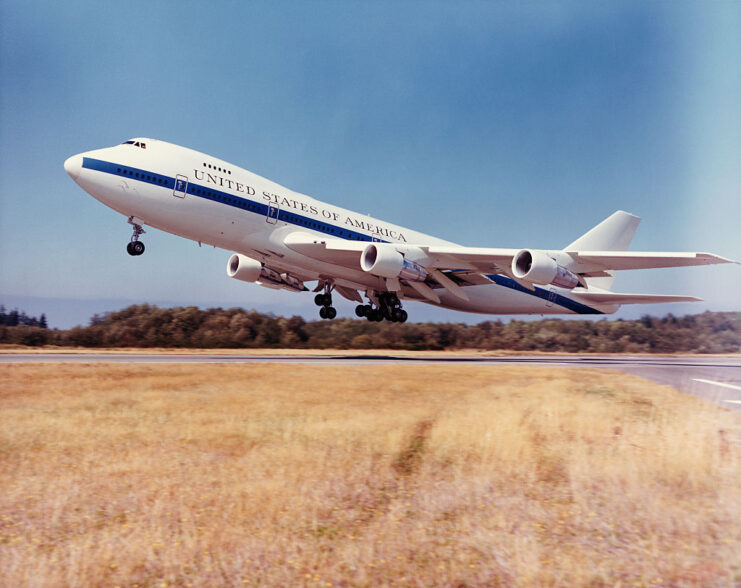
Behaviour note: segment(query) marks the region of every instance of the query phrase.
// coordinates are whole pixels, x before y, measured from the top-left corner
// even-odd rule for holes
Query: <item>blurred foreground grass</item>
[[[147,366],[42,364],[0,366],[0,584],[10,586],[377,586],[381,585],[450,586],[731,586],[741,584],[741,415],[631,376],[607,372],[530,367],[414,366],[326,367],[277,365]]]

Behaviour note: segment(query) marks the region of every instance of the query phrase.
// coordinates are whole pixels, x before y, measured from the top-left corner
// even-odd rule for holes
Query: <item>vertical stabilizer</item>
[[[628,249],[640,221],[640,217],[621,211],[617,211],[566,247],[563,251],[624,251]],[[614,279],[614,272],[608,272],[611,276],[601,277],[585,278],[587,285],[609,290]]]

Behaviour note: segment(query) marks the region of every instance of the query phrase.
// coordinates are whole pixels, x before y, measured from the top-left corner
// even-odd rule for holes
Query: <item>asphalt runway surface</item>
[[[650,356],[590,356],[568,355],[491,357],[475,355],[383,355],[344,355],[340,353],[321,355],[297,355],[193,353],[115,353],[73,352],[69,353],[0,353],[0,364],[52,362],[75,363],[203,364],[285,363],[319,365],[447,364],[490,365],[530,365],[560,367],[609,369],[638,376],[671,386],[680,391],[708,399],[727,408],[741,410],[741,356],[714,357]]]

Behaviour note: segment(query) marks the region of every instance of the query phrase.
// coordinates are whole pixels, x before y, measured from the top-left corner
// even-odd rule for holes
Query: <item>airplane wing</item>
[[[514,276],[513,259],[526,252],[532,261],[537,255],[541,261],[556,265],[571,276],[570,289],[579,284],[571,293],[585,301],[600,304],[622,304],[697,301],[695,297],[612,293],[614,292],[586,290],[586,278],[609,277],[616,270],[693,266],[735,262],[713,254],[692,252],[648,252],[563,250],[559,251],[524,250],[496,248],[478,248],[450,245],[426,245],[375,243],[378,248],[386,247],[396,250],[426,270],[427,278],[422,282],[409,281],[408,285],[429,300],[440,301],[432,288],[441,287],[463,299],[468,299],[461,287],[491,282],[487,275],[504,274],[525,288],[535,290],[534,284],[546,285],[550,283]],[[297,232],[286,236],[285,243],[288,247],[309,257],[354,269],[360,268],[361,256],[370,243],[366,241],[351,241]],[[559,285],[555,279],[552,284]]]
[[[693,266],[736,262],[710,253],[686,252],[583,251],[558,251],[559,255],[567,255],[572,258],[569,269],[582,274],[599,273],[607,271]],[[420,246],[410,245],[400,248],[415,248],[425,253],[427,257],[424,267],[441,270],[471,270],[478,273],[510,273],[513,258],[521,250],[505,248],[479,248],[459,246]],[[362,251],[370,244],[365,241],[351,241],[342,239],[326,238],[306,233],[296,232],[286,236],[285,243],[288,247],[309,257],[357,269]]]
[[[608,270],[625,270],[691,266],[725,263],[735,263],[731,260],[709,253],[681,252],[645,252],[623,251],[566,251],[575,261],[580,266],[584,266],[585,270],[579,271],[593,271],[597,269]]]
[[[644,252],[622,251],[562,251],[576,262],[571,269],[581,273],[602,272],[612,270],[646,269],[703,265],[735,262],[729,259],[709,253],[683,252]],[[521,250],[515,249],[505,249],[458,247],[421,247],[433,260],[434,266],[440,269],[453,269],[457,268],[478,269],[485,271],[500,271],[509,272],[513,257]]]

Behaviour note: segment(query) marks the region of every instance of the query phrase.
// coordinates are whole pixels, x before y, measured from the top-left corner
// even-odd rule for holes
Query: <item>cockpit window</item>
[[[123,144],[130,144],[143,149],[146,149],[146,143],[145,143],[138,141],[133,140],[129,140],[122,143]]]

